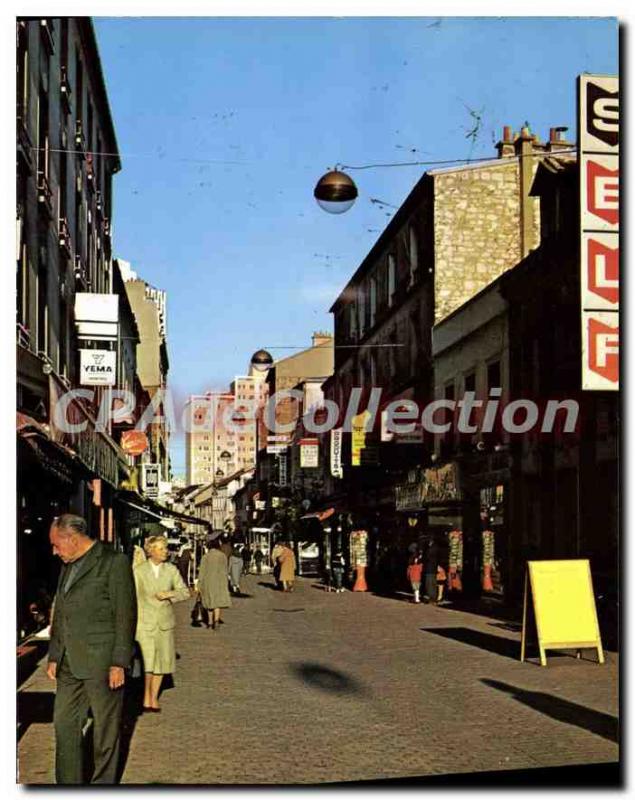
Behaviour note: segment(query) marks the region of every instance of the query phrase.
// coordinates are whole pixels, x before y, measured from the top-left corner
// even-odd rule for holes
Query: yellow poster
[[[570,649],[597,648],[599,663],[604,663],[604,659],[596,610],[589,560],[584,559],[576,560],[528,561],[529,588],[526,577],[521,654],[521,662],[524,658],[526,637],[527,593],[530,587],[535,615],[541,665],[546,666],[545,651],[549,649]]]
[[[367,421],[371,415],[368,409],[352,418],[352,434],[351,457],[351,462],[352,466],[360,466],[361,462],[361,451],[364,449],[366,441],[366,427]]]

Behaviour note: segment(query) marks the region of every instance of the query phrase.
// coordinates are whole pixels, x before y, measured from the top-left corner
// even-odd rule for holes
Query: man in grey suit
[[[54,712],[56,744],[56,782],[60,784],[79,784],[83,782],[82,731],[89,707],[93,715],[94,767],[91,784],[112,784],[117,782],[117,775],[125,669],[132,659],[136,621],[136,597],[131,567],[127,557],[88,536],[85,519],[71,514],[64,514],[53,521],[49,536],[53,551],[64,563],[58,583],[52,624],[47,673],[57,684]]]

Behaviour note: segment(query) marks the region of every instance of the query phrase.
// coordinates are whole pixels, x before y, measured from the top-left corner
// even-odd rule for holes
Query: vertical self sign
[[[619,97],[618,76],[581,75],[578,80],[578,111],[581,230],[582,390],[619,390]]]

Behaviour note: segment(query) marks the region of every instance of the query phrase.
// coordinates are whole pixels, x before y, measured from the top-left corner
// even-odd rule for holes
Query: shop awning
[[[321,522],[327,519],[335,513],[335,508],[329,508],[322,511],[313,512],[300,517],[301,520],[312,519],[316,519]]]
[[[50,439],[48,426],[38,422],[28,415],[16,412],[16,431],[20,441],[25,443],[42,468],[64,483],[72,485],[76,477],[75,470],[79,465],[73,451],[61,444],[55,442]]]
[[[145,514],[159,520],[164,523],[168,520],[177,520],[187,522],[191,524],[198,525],[211,529],[211,525],[208,521],[193,517],[163,506],[139,495],[133,492],[118,491],[118,501]]]

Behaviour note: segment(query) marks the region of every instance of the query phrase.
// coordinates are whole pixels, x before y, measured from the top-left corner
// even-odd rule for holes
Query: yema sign
[[[581,225],[581,294],[582,338],[582,389],[587,390],[619,390],[619,97],[618,76],[581,75],[578,80],[578,119]]]
[[[84,386],[114,386],[116,383],[116,353],[113,351],[80,349],[80,384]]]

